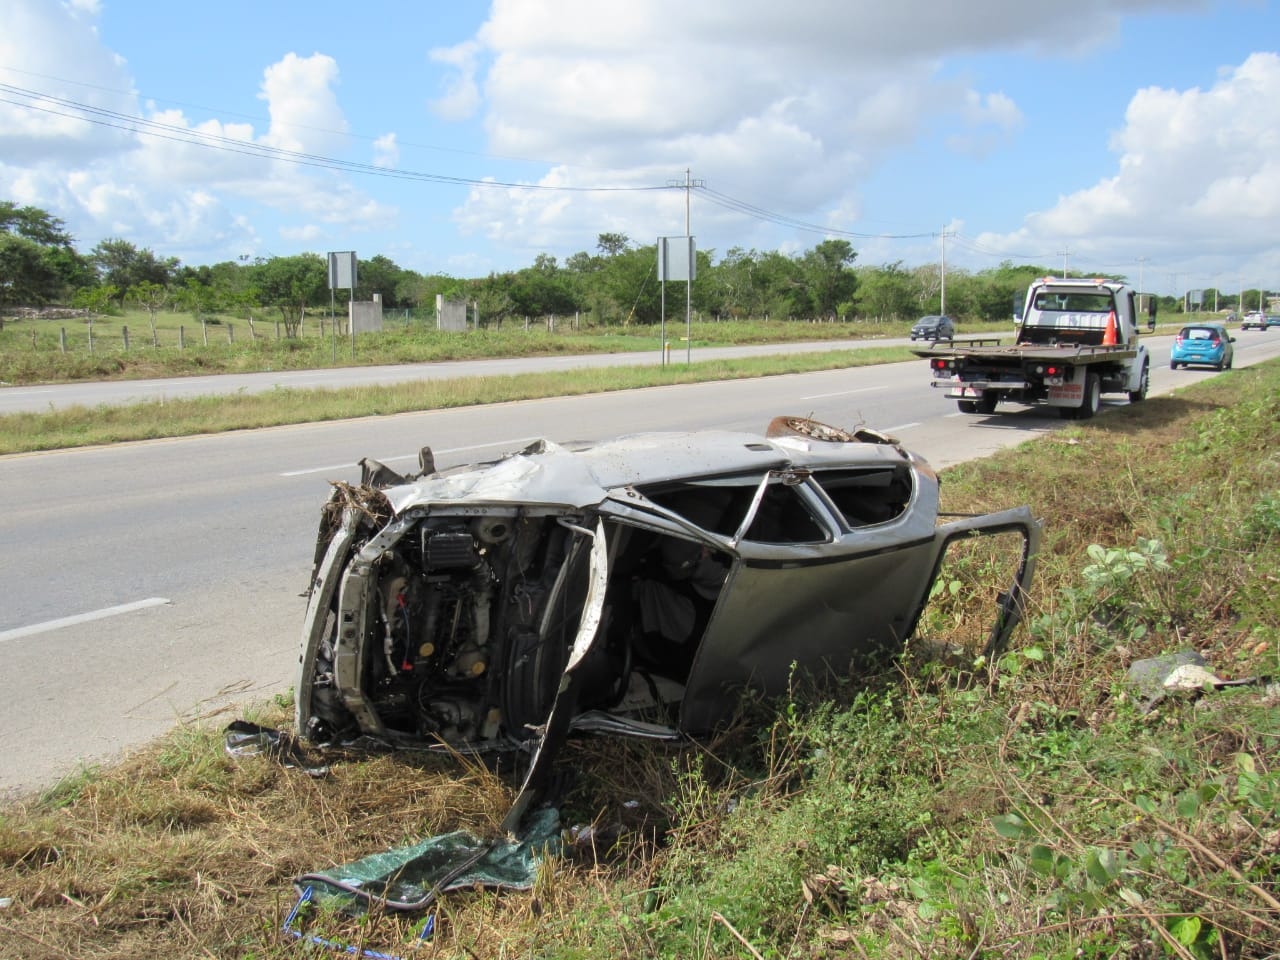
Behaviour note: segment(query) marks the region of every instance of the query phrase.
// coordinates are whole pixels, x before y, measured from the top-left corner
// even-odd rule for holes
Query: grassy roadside
[[[389,386],[326,390],[277,389],[268,393],[176,399],[123,406],[76,407],[40,413],[20,413],[0,416],[0,455],[125,441],[189,435],[558,396],[564,396],[725,379],[757,377],[869,365],[914,359],[906,348],[869,348],[854,350],[668,365],[664,367],[626,366],[547,373],[415,382]]]
[[[563,766],[578,771],[562,819],[617,835],[594,856],[576,847],[548,867],[531,893],[459,892],[441,900],[430,941],[418,940],[422,917],[312,917],[308,929],[351,946],[403,957],[723,957],[1218,958],[1274,958],[1280,922],[1280,696],[1260,684],[1165,699],[1151,711],[1124,679],[1131,662],[1175,650],[1196,649],[1224,679],[1280,674],[1280,423],[1274,415],[1280,364],[1237,370],[944,473],[944,510],[973,513],[1028,502],[1047,524],[1030,614],[1007,655],[985,673],[911,656],[883,674],[839,681],[826,696],[752,707],[732,730],[697,749],[576,740]],[[258,758],[229,759],[214,726],[190,726],[109,768],[86,771],[37,799],[0,808],[0,952],[29,958],[181,956],[267,960],[298,956],[299,944],[281,933],[295,875],[448,829],[492,831],[512,798],[510,782],[454,761],[385,757],[343,759],[321,780]],[[969,614],[945,607],[933,622],[938,640]],[[288,700],[260,706],[255,719],[286,724]]]
[[[7,322],[0,332],[0,382],[18,385],[112,379],[130,379],[517,357],[658,351],[664,334],[674,354],[690,342],[696,347],[830,340],[869,340],[907,335],[909,323],[752,321],[696,322],[687,329],[683,321],[668,323],[664,331],[657,325],[578,329],[563,317],[555,326],[507,323],[501,327],[460,332],[436,331],[421,320],[402,322],[388,318],[381,332],[360,334],[354,346],[349,338],[334,338],[319,318],[310,317],[297,338],[282,337],[276,324],[259,319],[252,331],[243,319],[222,318],[203,327],[190,315],[159,314],[154,339],[145,313],[127,312],[117,317],[99,317],[93,324],[92,347],[86,321],[21,320]]]

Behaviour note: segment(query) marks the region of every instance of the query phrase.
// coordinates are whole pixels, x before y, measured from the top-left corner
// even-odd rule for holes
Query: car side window
[[[774,479],[768,485],[744,539],[761,543],[777,544],[822,542],[829,539],[826,531],[815,518],[808,505],[801,496],[798,487]]]
[[[902,515],[909,505],[912,493],[912,479],[910,470],[905,467],[867,469],[816,471],[812,477],[850,528],[857,528],[891,521]]]

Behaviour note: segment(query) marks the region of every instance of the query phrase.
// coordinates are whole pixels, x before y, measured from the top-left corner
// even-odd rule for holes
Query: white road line
[[[58,629],[129,613],[152,607],[171,604],[171,600],[164,598],[149,598],[129,603],[115,606],[0,632],[0,642],[52,631]]]
[[[921,422],[910,422],[895,426],[890,427],[880,431],[884,433],[893,434],[900,431],[920,426]]]
[[[869,387],[831,393],[827,393],[800,397],[799,400],[811,400],[842,396],[861,393],[880,391],[888,388],[876,386],[878,387]]]
[[[452,454],[464,451],[527,444],[539,438],[535,437],[524,437],[481,444],[433,450],[437,454]],[[283,477],[293,477],[319,473],[324,473],[353,468],[358,465],[353,462],[349,463],[284,472],[279,475]],[[377,457],[371,458],[385,464],[408,460],[418,460],[419,453],[410,454],[387,457]]]

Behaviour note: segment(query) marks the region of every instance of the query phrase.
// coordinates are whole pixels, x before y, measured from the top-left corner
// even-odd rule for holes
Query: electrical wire
[[[155,138],[275,161],[374,176],[474,187],[496,187],[573,193],[646,192],[671,189],[665,186],[580,186],[525,183],[482,178],[463,177],[386,167],[296,151],[146,119],[6,84],[0,82],[0,102],[32,110]]]

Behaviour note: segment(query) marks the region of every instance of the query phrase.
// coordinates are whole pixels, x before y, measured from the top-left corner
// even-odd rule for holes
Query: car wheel
[[[1171,360],[1170,363],[1170,370],[1178,370],[1178,362]]]
[[[978,402],[973,400],[958,400],[957,403],[959,411],[966,414],[973,414],[978,412]]]

